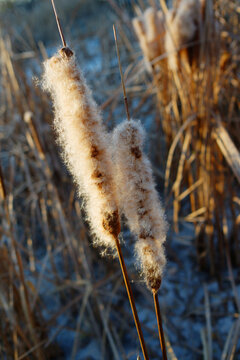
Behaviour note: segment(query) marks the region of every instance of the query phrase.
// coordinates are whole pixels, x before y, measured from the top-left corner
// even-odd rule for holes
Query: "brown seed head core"
[[[95,145],[92,145],[91,150],[90,148],[91,154],[91,158],[94,158],[98,156],[99,155],[99,151]]]
[[[161,278],[157,278],[153,276],[149,276],[147,279],[148,286],[152,289],[150,290],[156,291],[157,293],[160,288],[162,280]]]
[[[137,159],[140,159],[142,155],[141,149],[137,146],[133,146],[135,147],[131,147],[131,151],[132,155]]]
[[[117,237],[119,234],[121,230],[120,225],[119,215],[117,210],[112,213],[105,213],[102,225],[103,225],[103,228],[115,237]]]
[[[60,49],[59,53],[62,58],[70,58],[74,55],[73,51],[69,48],[68,47],[64,47]]]

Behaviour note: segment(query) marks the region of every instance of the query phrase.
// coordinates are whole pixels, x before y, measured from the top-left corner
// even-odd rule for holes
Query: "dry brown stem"
[[[66,48],[66,43],[64,35],[62,29],[61,25],[57,12],[55,5],[55,4],[54,0],[51,0],[52,4],[52,5],[56,19],[57,24],[59,32],[62,42],[64,48]]]
[[[153,289],[152,292],[154,301],[155,311],[157,321],[158,329],[160,344],[163,356],[163,360],[167,360],[167,354],[165,341],[164,332],[163,328],[161,315],[159,303],[158,296],[158,289],[157,291]]]
[[[118,257],[122,272],[126,289],[131,307],[135,323],[135,325],[137,330],[140,343],[143,354],[145,360],[149,359],[143,335],[141,328],[140,322],[138,316],[136,307],[133,295],[131,288],[127,271],[124,259],[119,241],[118,237],[115,238],[117,251],[118,253]]]

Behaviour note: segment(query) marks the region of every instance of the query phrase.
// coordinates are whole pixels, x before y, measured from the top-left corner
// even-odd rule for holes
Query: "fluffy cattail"
[[[177,53],[183,45],[187,45],[189,42],[193,41],[195,37],[199,27],[199,22],[201,18],[201,8],[203,1],[197,0],[182,0],[177,3],[177,8],[169,12],[166,24],[165,47],[166,51],[168,54],[168,63],[171,70],[176,71],[178,66],[178,58]]]
[[[161,11],[156,12],[152,7],[148,7],[145,11],[141,16],[133,19],[133,26],[139,41],[140,45],[145,57],[148,61],[152,61],[155,58],[161,55],[162,51],[162,40],[164,29],[164,19],[163,15]]]
[[[70,49],[64,48],[58,53],[44,63],[43,87],[50,92],[53,100],[55,111],[55,118],[54,123],[63,152],[64,159],[78,186],[79,194],[84,196],[86,206],[86,210],[91,229],[94,234],[96,244],[102,246],[107,250],[115,250],[115,237],[119,235],[120,229],[118,211],[113,190],[113,184],[111,172],[112,168],[112,161],[108,149],[108,137],[103,126],[100,113],[82,74],[77,66],[75,57]]]
[[[145,24],[146,30],[146,36],[148,45],[149,53],[149,59],[150,61],[161,55],[161,36],[164,30],[163,22],[163,18],[162,18],[158,15],[161,13],[155,11],[152,7],[149,7],[144,13]]]
[[[144,154],[142,150],[144,135],[144,131],[139,122],[131,120],[132,121],[126,121],[121,124],[115,129],[113,134],[114,158],[116,181],[118,187],[119,201],[120,206],[128,221],[129,227],[138,237],[135,248],[137,257],[141,265],[143,275],[149,287],[156,290],[160,287],[161,279],[164,267],[166,262],[163,243],[165,242],[167,229],[167,224],[165,220],[165,216],[155,188],[150,162]]]

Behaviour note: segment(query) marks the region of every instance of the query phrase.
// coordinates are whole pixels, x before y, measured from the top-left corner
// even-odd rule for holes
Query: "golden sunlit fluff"
[[[168,13],[166,24],[165,47],[166,51],[168,54],[168,62],[170,69],[174,71],[177,70],[178,64],[178,58],[177,53],[184,45],[186,46],[189,42],[193,41],[199,27],[199,23],[201,18],[201,6],[203,2],[199,0],[181,0],[178,5],[177,9],[174,9]]]
[[[63,152],[63,156],[66,164],[78,186],[79,194],[83,196],[85,200],[86,210],[91,229],[94,235],[94,241],[96,244],[104,247],[104,254],[108,249],[115,253],[115,242],[114,238],[119,235],[120,229],[118,211],[113,192],[113,185],[111,172],[112,168],[111,158],[108,151],[108,135],[103,127],[100,113],[85,82],[84,78],[77,66],[75,57],[71,51],[65,48],[44,63],[43,87],[50,92],[53,100],[55,111],[55,118],[54,123]]]
[[[118,187],[119,203],[122,212],[126,216],[130,228],[138,237],[135,248],[137,257],[141,265],[142,273],[149,287],[156,290],[160,287],[161,279],[164,267],[166,262],[163,244],[166,238],[167,226],[163,209],[160,202],[154,183],[150,162],[144,154],[142,150],[144,136],[144,132],[140,122],[132,120],[125,121],[114,129],[113,138],[114,158],[116,182]]]

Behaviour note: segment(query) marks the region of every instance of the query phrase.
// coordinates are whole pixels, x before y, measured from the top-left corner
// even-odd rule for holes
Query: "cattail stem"
[[[152,291],[154,302],[156,316],[157,320],[159,337],[161,348],[163,356],[163,360],[167,360],[167,355],[165,342],[163,326],[162,325],[162,321],[160,309],[158,297],[158,291],[157,291],[153,289]]]
[[[56,9],[55,5],[54,0],[51,0],[52,5],[53,9],[55,15],[58,28],[60,36],[62,41],[63,47],[66,47],[66,43],[64,35],[62,29],[58,15]]]
[[[119,260],[124,280],[124,281],[128,296],[134,319],[142,351],[144,358],[144,360],[149,360],[145,343],[140,323],[138,316],[136,307],[135,302],[132,291],[125,263],[121,248],[118,237],[115,237],[116,246]]]

